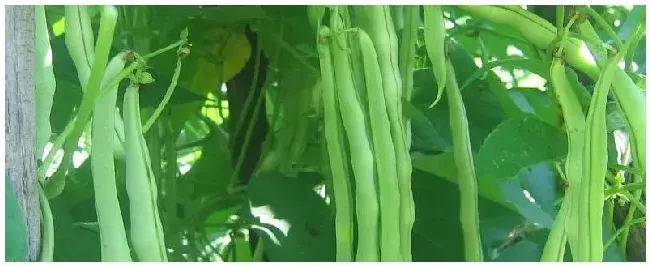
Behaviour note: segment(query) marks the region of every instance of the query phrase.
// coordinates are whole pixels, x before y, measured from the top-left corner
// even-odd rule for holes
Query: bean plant
[[[38,196],[41,212],[40,261],[105,261],[138,262],[200,261],[334,261],[338,262],[499,261],[589,262],[645,261],[645,7],[595,6],[123,6],[35,6],[36,145]],[[25,238],[25,233],[11,231],[6,238]]]

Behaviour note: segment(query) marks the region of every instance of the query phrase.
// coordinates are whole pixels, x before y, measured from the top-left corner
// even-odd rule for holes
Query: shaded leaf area
[[[242,215],[251,221],[251,230],[259,234],[264,244],[266,256],[272,261],[334,261],[334,218],[333,213],[328,207],[325,202],[305,180],[288,177],[277,173],[269,173],[256,176],[250,182],[247,193],[249,205]]]
[[[413,177],[413,188],[416,207],[416,218],[413,231],[413,255],[414,261],[464,261],[462,235],[459,218],[459,194],[457,185],[437,176],[415,169]],[[481,235],[485,253],[485,260],[489,261],[499,257],[511,247],[509,234],[526,220],[516,212],[481,195],[479,195],[479,210],[481,222]],[[527,254],[523,261],[539,261],[539,255]]]

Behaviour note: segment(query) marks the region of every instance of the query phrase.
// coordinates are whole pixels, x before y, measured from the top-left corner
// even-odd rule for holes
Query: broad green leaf
[[[249,200],[249,207],[245,216],[249,216],[253,221],[251,229],[261,236],[266,256],[272,261],[334,261],[334,241],[333,214],[324,201],[311,187],[305,184],[302,180],[288,177],[274,173],[269,173],[255,176],[251,179],[247,193]]]
[[[512,118],[504,122],[495,129],[485,140],[478,154],[477,163],[477,174],[479,178],[512,179],[524,168],[543,161],[556,160],[563,158],[566,154],[567,148],[566,138],[564,134],[556,128],[533,117],[526,117],[522,118]]]
[[[438,130],[424,114],[412,104],[404,100],[402,103],[404,115],[411,119],[412,135],[415,139],[413,140],[416,144],[415,145],[418,149],[423,150],[421,149],[432,151],[444,151],[446,152],[451,151],[451,145],[449,141],[441,136]]]
[[[218,197],[226,194],[226,191],[230,184],[233,177],[233,168],[231,160],[231,155],[228,149],[228,141],[221,128],[212,123],[209,125],[211,132],[203,138],[207,138],[203,145],[201,145],[201,153],[200,158],[193,163],[191,170],[185,174],[187,182],[182,182],[192,186],[191,193],[186,199],[193,199],[208,195],[212,197]]]
[[[551,205],[554,200],[555,195],[554,191],[548,191],[548,188],[554,188],[554,182],[550,182],[551,186],[549,187],[549,177],[548,172],[544,172],[545,168],[538,166],[527,169],[519,174],[519,180],[504,180],[485,178],[478,178],[478,192],[481,197],[485,199],[501,205],[506,208],[519,213],[528,220],[539,224],[546,228],[552,225],[554,211]],[[457,172],[452,153],[443,153],[443,154],[423,156],[413,160],[413,167],[420,170],[430,173],[437,177],[440,177],[449,182],[457,184]],[[537,198],[540,202],[531,202],[530,198]],[[545,205],[539,205],[541,201]]]
[[[641,23],[645,23],[646,9],[646,5],[635,5],[627,17],[618,30],[618,35],[620,39],[624,42],[633,34],[636,27],[638,25]]]
[[[412,237],[413,244],[412,249],[414,262],[435,261],[464,261],[462,237],[460,222],[460,212],[458,185],[414,168],[412,183],[415,203],[416,215]],[[522,222],[522,218],[514,211],[483,197],[479,197],[479,208],[481,236],[485,239],[493,239],[494,241],[483,241],[483,247],[486,252],[485,256],[488,256],[487,252],[503,244],[497,239],[504,239],[515,225]],[[485,223],[497,219],[503,219],[513,223]]]
[[[528,114],[535,116],[539,119],[549,124],[559,128],[561,126],[560,117],[561,113],[553,104],[548,95],[536,88],[529,88],[515,87],[508,91],[510,95],[518,105],[519,109]]]
[[[22,212],[17,198],[14,192],[8,175],[5,175],[5,233],[5,261],[10,262],[24,262],[28,261],[28,253],[27,234],[24,216]]]
[[[442,178],[451,183],[457,184],[457,171],[452,152],[442,153],[443,154],[423,156],[413,160],[413,167]],[[507,202],[502,193],[498,181],[494,179],[478,179],[478,191],[479,195],[512,210],[517,210],[514,206]]]
[[[83,262],[101,261],[100,250],[99,234],[85,228],[75,225],[75,223],[84,221],[74,220],[69,210],[69,206],[59,198],[52,198],[50,204],[54,220],[54,226],[55,230],[54,237],[54,261],[67,262],[72,262],[76,261]],[[92,208],[89,215],[93,215]],[[88,201],[93,205],[94,201]]]

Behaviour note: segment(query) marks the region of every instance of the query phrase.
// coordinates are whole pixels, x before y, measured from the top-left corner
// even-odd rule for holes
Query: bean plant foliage
[[[122,227],[128,261],[337,261],[344,257],[340,215],[350,211],[350,260],[360,259],[364,218],[369,212],[357,194],[360,190],[356,144],[348,140],[351,129],[340,121],[350,114],[340,108],[338,132],[349,196],[348,203],[335,192],[340,187],[327,132],[327,91],[332,88],[340,95],[339,75],[333,75],[334,85],[327,85],[320,44],[327,43],[330,50],[342,49],[349,56],[350,72],[365,120],[357,129],[365,130],[373,159],[378,157],[370,117],[370,95],[369,77],[357,40],[362,29],[371,35],[381,64],[381,46],[375,40],[375,22],[362,7],[332,6],[116,6],[117,18],[107,59],[122,55],[126,66],[109,76],[110,64],[104,72],[97,103],[112,92],[102,92],[123,68],[130,72],[117,82],[114,130],[94,130],[96,113],[86,121],[79,122],[91,83],[83,79],[68,38],[89,38],[95,60],[100,60],[102,35],[107,7],[89,6],[70,11],[71,6],[48,6],[44,7],[55,88],[51,105],[37,105],[37,112],[49,112],[49,125],[38,124],[38,131],[49,135],[49,142],[38,150],[39,179],[52,217],[53,242],[43,241],[43,250],[53,250],[52,261],[96,261],[120,259],[102,244],[110,240],[100,232]],[[573,40],[591,44],[582,51],[590,58],[605,50],[600,69],[572,63],[570,47],[558,56],[562,36],[553,29],[554,43],[542,41],[517,26],[494,17],[500,13],[455,6],[440,6],[445,41],[430,45],[422,6],[383,6],[395,38],[393,50],[397,54],[394,71],[401,81],[412,75],[412,89],[396,102],[404,122],[411,187],[414,217],[408,237],[410,255],[402,254],[403,261],[472,261],[467,244],[479,240],[480,261],[539,261],[545,258],[558,217],[564,217],[563,203],[585,194],[572,194],[567,154],[572,152],[571,134],[557,91],[573,91],[586,119],[606,61],[627,45],[618,70],[628,77],[643,106],[643,112],[629,113],[632,103],[619,95],[615,79],[605,104],[605,112],[607,169],[601,189],[604,199],[601,240],[580,245],[604,246],[601,261],[645,261],[645,151],[641,160],[636,144],[646,137],[635,135],[633,120],[645,121],[645,34],[645,6],[514,6],[498,10],[516,10],[556,27],[561,23]],[[150,228],[159,228],[160,245],[166,254],[154,259],[137,248],[146,237],[132,230],[134,217],[149,215],[132,211],[136,192],[150,195],[154,212]],[[114,199],[122,225],[106,224],[98,202],[108,200],[96,192],[110,188],[98,187],[91,157],[114,158]],[[24,227],[8,184],[6,195],[6,260],[26,260]],[[467,126],[469,164],[459,161],[457,105],[450,94],[459,91]],[[149,186],[134,186],[128,145],[144,145],[142,156]],[[137,87],[141,142],[129,136],[129,90]],[[475,239],[468,239],[465,201],[473,192],[478,232]],[[592,260],[573,248],[572,234],[567,230],[559,261]],[[561,88],[551,79],[551,63],[558,57],[563,60],[570,86]],[[456,89],[448,76],[439,102],[432,106],[438,94],[440,76],[432,69],[439,65],[451,67]],[[384,222],[379,214],[377,258],[385,258]],[[415,27],[410,58],[404,59],[401,50],[410,27]],[[114,139],[111,153],[94,146],[94,139]],[[373,163],[377,192],[383,189],[377,159]],[[443,49],[445,58],[430,58],[429,46]],[[71,139],[70,126],[80,123],[80,139]],[[597,40],[583,32],[584,21],[590,22]],[[466,171],[471,168],[474,192],[466,186]],[[90,35],[79,35],[71,25],[76,22]],[[402,73],[402,60],[413,60],[411,68]],[[384,208],[381,194],[377,199],[380,215]],[[332,24],[336,15],[343,18],[341,26]],[[324,26],[332,30],[329,36],[320,35]],[[57,192],[55,180],[65,181]],[[406,198],[401,189],[398,201]],[[402,221],[402,211],[394,220]],[[90,71],[97,71],[91,60]]]

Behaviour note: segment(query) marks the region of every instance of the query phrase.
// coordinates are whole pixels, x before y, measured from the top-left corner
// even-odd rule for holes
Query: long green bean
[[[355,182],[355,210],[358,224],[357,239],[357,260],[363,260],[376,261],[378,257],[378,248],[379,242],[378,235],[380,231],[378,218],[379,208],[374,175],[374,161],[365,124],[365,115],[362,107],[357,97],[357,91],[354,85],[349,55],[338,43],[348,43],[346,34],[333,34],[330,39],[330,48],[333,58],[334,73],[338,103],[343,127],[347,136],[350,153],[350,159]],[[334,33],[341,31],[343,23],[341,18],[337,16],[331,16],[331,26]]]
[[[160,219],[157,210],[155,183],[146,154],[147,150],[142,131],[142,125],[139,107],[139,89],[137,84],[131,84],[126,90],[124,98],[123,113],[125,126],[126,180],[126,185],[130,208],[131,216],[130,238],[139,261],[156,262],[163,262],[167,260],[166,251],[164,243],[164,234],[161,234]]]
[[[621,57],[620,53],[607,62],[595,87],[586,121],[584,145],[583,150],[583,179],[580,186],[580,194],[581,202],[579,206],[580,214],[578,218],[579,225],[578,243],[586,247],[586,253],[576,253],[576,261],[587,261],[598,262],[603,260],[602,224],[604,201],[605,174],[607,170],[607,133],[605,121],[606,114],[605,110],[607,94],[614,78],[614,71]]]
[[[368,23],[363,28],[371,38],[376,50],[381,74],[385,100],[391,127],[391,134],[397,162],[397,177],[399,185],[399,196],[392,199],[399,199],[400,204],[399,213],[399,244],[393,242],[386,239],[381,241],[382,261],[410,261],[411,255],[411,232],[415,216],[413,197],[411,186],[411,173],[412,169],[410,157],[407,149],[402,110],[402,84],[397,61],[397,43],[389,8],[385,6],[365,6],[360,8],[368,19]],[[388,235],[393,233],[387,232],[381,232]]]
[[[114,135],[117,89],[113,89],[112,92],[99,99],[94,108],[94,113],[92,121],[92,127],[93,137],[91,141],[91,166],[97,216],[100,236],[102,261],[131,261],[130,250],[128,244],[117,195],[113,149],[114,149]],[[105,83],[119,73],[125,67],[124,53],[120,53],[113,58],[107,66],[103,81]]]
[[[399,64],[400,74],[402,78],[402,84],[403,96],[406,101],[410,101],[412,96],[413,84],[413,74],[416,58],[417,29],[420,23],[419,6],[404,6],[405,20],[405,26],[402,35],[401,41],[399,45]],[[410,119],[404,116],[404,125],[403,125],[406,137],[406,146],[409,150],[411,142],[411,126]]]
[[[324,112],[324,127],[328,156],[331,170],[334,195],[336,209],[335,220],[336,244],[336,261],[352,261],[353,227],[353,209],[351,194],[350,179],[344,162],[342,142],[344,141],[344,136],[339,134],[341,124],[336,90],[333,73],[334,72],[331,60],[330,45],[329,40],[331,33],[330,29],[326,26],[322,26],[319,30],[317,47],[319,55],[322,84],[322,96]]]
[[[386,247],[388,241],[401,241],[400,237],[394,229],[399,228],[399,219],[395,219],[395,215],[399,215],[400,201],[394,200],[399,198],[398,181],[395,177],[397,176],[396,159],[395,152],[393,148],[393,140],[390,134],[390,121],[386,109],[386,105],[383,93],[381,73],[375,49],[372,41],[365,31],[360,29],[357,33],[362,55],[363,61],[369,110],[370,126],[376,164],[379,198],[381,239],[380,244],[383,251]],[[382,251],[382,255],[387,253]],[[399,142],[400,136],[397,136]]]
[[[454,159],[458,173],[458,182],[460,193],[460,218],[464,244],[465,257],[466,261],[471,261],[478,262],[483,261],[483,254],[480,235],[479,224],[477,181],[475,171],[469,133],[469,129],[465,109],[460,91],[457,83],[453,66],[450,59],[447,59],[446,65],[447,77],[447,91],[452,135]]]

